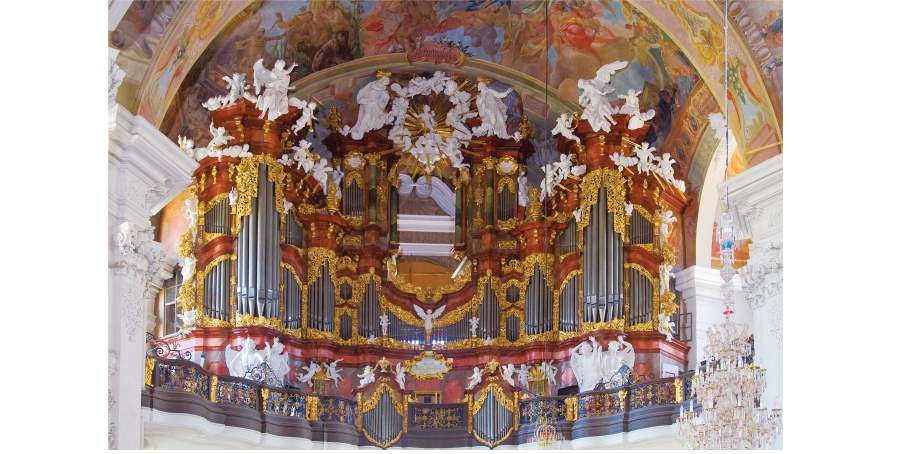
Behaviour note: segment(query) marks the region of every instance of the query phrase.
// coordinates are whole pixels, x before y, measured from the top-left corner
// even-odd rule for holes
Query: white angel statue
[[[595,79],[578,79],[578,88],[583,90],[578,100],[579,104],[585,108],[580,117],[589,121],[590,125],[596,133],[600,130],[610,133],[610,126],[616,123],[612,118],[613,110],[606,96],[615,90],[609,83],[613,74],[617,71],[626,67],[628,63],[623,61],[617,61],[602,66],[597,72]]]
[[[673,185],[675,184],[674,171],[673,165],[676,161],[670,158],[670,153],[663,153],[661,157],[658,160],[658,164],[654,171],[660,175],[669,182]]]
[[[481,382],[482,378],[482,373],[479,367],[474,367],[473,371],[475,372],[472,375],[468,377],[469,382],[465,390],[472,390],[475,386]]]
[[[582,342],[570,350],[570,361],[580,392],[590,391],[603,379],[601,367],[601,348],[594,336],[589,336],[589,342],[585,341]]]
[[[387,88],[390,83],[389,75],[382,75],[378,72],[378,78],[364,86],[358,93],[356,99],[359,105],[358,118],[357,122],[354,127],[344,126],[340,133],[347,136],[350,132],[353,139],[358,140],[362,139],[364,133],[381,128],[390,121],[389,113],[384,112],[390,98]]]
[[[479,81],[478,88],[479,93],[476,98],[476,103],[479,114],[482,120],[482,124],[473,130],[473,135],[478,136],[488,135],[497,137],[509,140],[510,136],[507,132],[507,105],[501,100],[513,91],[512,87],[502,93],[490,88],[486,84],[487,80],[484,79]]]
[[[673,338],[673,329],[675,325],[673,321],[667,316],[663,312],[659,314],[658,331],[666,336],[666,341],[670,342]]]
[[[278,380],[283,380],[283,378],[289,371],[290,367],[288,363],[288,355],[283,353],[284,345],[280,342],[278,337],[275,337],[272,347],[270,345],[267,341],[264,351],[265,353],[265,360],[272,369]]]
[[[515,369],[513,364],[509,363],[507,366],[503,365],[501,369],[502,369],[501,375],[503,379],[511,385],[516,387],[513,377]]]
[[[404,365],[400,362],[396,364],[395,369],[396,373],[395,374],[395,378],[401,389],[405,389],[405,379],[406,369]]]
[[[195,267],[197,262],[196,258],[192,257],[186,257],[182,266],[181,272],[182,278],[183,283],[188,283],[190,278],[195,274]]]
[[[326,193],[328,179],[331,174],[333,169],[325,158],[321,158],[312,168],[312,173],[314,178],[320,185],[323,189],[323,192]]]
[[[529,380],[529,369],[526,364],[522,364],[519,369],[514,370],[518,375],[518,380],[520,384],[522,389],[530,389]]]
[[[313,144],[303,139],[299,142],[299,146],[293,146],[292,148],[295,152],[293,156],[293,160],[298,163],[297,169],[304,168],[305,173],[310,173],[315,164],[310,155],[310,149]]]
[[[425,330],[431,330],[433,326],[433,321],[437,320],[441,315],[445,309],[445,305],[438,308],[435,312],[431,309],[424,311],[420,306],[414,305],[414,309],[418,316],[424,320],[424,326]]]
[[[656,166],[653,161],[653,153],[657,149],[651,146],[650,148],[648,143],[642,141],[641,147],[634,147],[634,151],[636,154],[638,172],[648,174],[656,168]]]
[[[638,158],[632,157],[626,155],[622,155],[617,152],[610,155],[610,159],[618,166],[618,171],[623,171],[625,167],[634,166],[638,164]]]
[[[291,158],[289,158],[288,154],[283,154],[280,159],[275,160],[285,166],[290,166],[292,162]]]
[[[250,90],[251,86],[246,83],[246,75],[242,73],[234,73],[231,78],[227,76],[222,77],[222,80],[226,81],[227,87],[230,91],[228,95],[222,99],[222,107],[227,107],[233,105],[238,100],[246,96],[246,91]]]
[[[548,164],[540,167],[540,168],[544,173],[544,177],[541,182],[540,187],[541,191],[540,200],[545,200],[545,198],[555,195],[554,187],[559,183],[555,178],[556,173],[554,164]]]
[[[552,163],[555,169],[555,178],[556,183],[560,182],[567,178],[570,175],[572,166],[571,155],[565,154],[561,154],[558,161]]]
[[[608,350],[602,353],[601,363],[603,378],[607,383],[620,369],[622,365],[626,365],[628,368],[633,369],[635,358],[635,353],[632,345],[624,340],[623,336],[618,336],[616,341],[609,341]],[[619,346],[624,346],[624,350],[619,350]]]
[[[256,107],[262,111],[260,118],[265,118],[271,122],[287,112],[289,104],[287,93],[289,88],[290,74],[297,64],[285,69],[285,63],[282,59],[276,61],[272,70],[268,70],[263,67],[263,59],[261,58],[254,64],[254,82],[255,92],[258,96]],[[262,89],[264,90],[262,95],[260,94]]]
[[[289,105],[297,107],[302,111],[301,115],[291,129],[296,134],[306,126],[308,127],[310,132],[313,132],[313,127],[314,111],[316,108],[316,102],[305,102],[293,97],[288,100]]]
[[[186,217],[189,222],[188,228],[192,229],[196,227],[198,216],[197,208],[198,200],[195,198],[189,198],[185,200],[185,206],[181,207],[181,211],[186,212]]]
[[[658,213],[661,220],[659,227],[659,237],[660,247],[663,247],[666,238],[668,234],[670,224],[671,224],[677,221],[677,218],[673,216],[672,210],[666,210]]]
[[[363,371],[363,373],[356,375],[361,379],[358,388],[362,388],[371,383],[375,381],[375,372],[371,366],[367,365]]]
[[[182,314],[177,314],[178,318],[182,321],[183,325],[181,326],[189,327],[195,325],[198,317],[198,313],[196,309],[191,310],[187,311]]]
[[[659,278],[660,286],[660,296],[666,293],[670,279],[674,278],[677,276],[671,271],[674,266],[663,263],[660,267],[660,280]]]
[[[626,216],[631,216],[631,215],[633,211],[634,207],[632,203],[628,201],[624,202]]]
[[[472,337],[476,337],[476,332],[479,326],[479,318],[475,317],[473,317],[469,320],[471,327],[470,329]]]
[[[321,366],[317,363],[312,360],[310,366],[302,366],[299,368],[308,371],[303,374],[299,374],[298,381],[300,383],[306,383],[308,386],[313,387],[312,378],[317,372],[321,370]]]
[[[540,367],[545,379],[549,381],[554,385],[558,384],[555,377],[558,371],[558,369],[553,365],[555,360],[552,360],[548,362],[543,362]]]
[[[238,193],[235,187],[233,187],[229,193],[228,198],[229,196],[229,205],[233,205],[237,204],[238,197]]]
[[[628,129],[633,130],[641,128],[645,122],[652,119],[656,112],[650,108],[645,114],[640,111],[638,95],[642,93],[642,91],[636,91],[633,89],[629,89],[627,95],[619,95],[619,98],[624,99],[625,103],[620,107],[620,113],[631,115],[631,117],[628,123]]]
[[[338,380],[344,380],[344,378],[340,376],[339,372],[340,372],[344,369],[337,369],[336,367],[339,362],[343,361],[344,358],[326,364],[326,375],[327,379],[333,379],[336,387],[338,387]]]
[[[576,126],[572,126],[572,122],[573,118],[566,113],[562,113],[557,120],[557,123],[555,127],[552,131],[552,136],[560,134],[566,138],[580,143],[580,138],[573,134],[573,132],[576,128]]]
[[[529,187],[526,176],[525,172],[522,171],[517,179],[518,183],[518,206],[526,207],[530,200],[528,195]]]
[[[383,314],[379,316],[379,323],[381,327],[381,331],[383,336],[387,335],[388,327],[389,323],[390,325],[389,318],[387,314],[388,313],[383,313]]]

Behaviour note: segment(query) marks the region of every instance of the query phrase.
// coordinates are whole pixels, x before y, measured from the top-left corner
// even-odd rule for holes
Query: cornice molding
[[[752,238],[754,242],[767,231],[774,230],[782,231],[783,197],[783,155],[778,155],[733,177],[717,186],[719,197],[723,202],[728,188],[730,197],[731,211],[740,230],[740,239]],[[757,232],[755,226],[763,220],[768,221],[762,230]]]

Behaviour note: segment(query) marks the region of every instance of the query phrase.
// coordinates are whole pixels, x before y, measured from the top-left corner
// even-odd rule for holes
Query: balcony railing
[[[324,439],[322,431],[331,431],[330,439],[335,439],[336,428],[346,433],[345,441],[365,447],[373,444],[362,434],[358,421],[358,403],[354,400],[337,396],[314,395],[297,390],[264,386],[247,379],[211,374],[192,361],[147,356],[146,361],[146,385],[143,397],[143,406],[171,412],[191,413],[212,420],[222,420],[213,413],[233,414],[238,411],[245,416],[241,425],[247,429],[254,429],[254,420],[259,421],[258,431],[268,433],[281,427],[284,435],[305,437],[309,432],[312,439]],[[670,425],[679,412],[678,405],[690,398],[692,373],[688,372],[678,377],[652,380],[635,383],[619,388],[587,392],[574,395],[527,398],[519,401],[514,417],[519,425],[509,436],[493,444],[516,445],[526,443],[533,434],[534,425],[539,418],[552,422],[567,439],[574,440],[585,437],[609,435],[648,427]],[[409,402],[401,437],[390,444],[406,447],[465,447],[486,444],[474,436],[474,415],[469,403],[437,404],[420,404]]]

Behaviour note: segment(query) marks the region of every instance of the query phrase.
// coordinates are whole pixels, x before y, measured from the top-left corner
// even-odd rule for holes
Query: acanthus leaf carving
[[[159,287],[167,274],[164,267],[165,257],[162,244],[153,241],[153,227],[138,229],[131,223],[127,222],[120,225],[116,234],[116,248],[114,252],[113,266],[115,273],[123,277],[120,298],[122,316],[130,343],[134,341],[136,334],[144,319],[144,305],[147,300],[154,296],[150,288],[152,284]]]
[[[766,298],[782,294],[783,288],[783,245],[770,245],[762,251],[744,267],[740,271],[741,282],[748,305],[751,310],[762,307],[766,304]]]

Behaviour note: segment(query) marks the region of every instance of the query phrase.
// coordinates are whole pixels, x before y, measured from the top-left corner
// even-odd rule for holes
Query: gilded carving
[[[145,357],[145,385],[151,387],[149,386],[153,386],[152,377],[153,379],[153,373],[155,365],[155,359],[152,357]]]
[[[626,180],[615,168],[604,168],[602,176],[602,183],[606,189],[608,211],[614,214],[614,231],[621,234],[624,243],[629,243],[629,234],[626,227],[626,214],[624,206],[624,202],[626,198],[626,191],[625,186]]]
[[[515,240],[501,240],[498,244],[498,249],[503,250],[513,250],[517,248],[517,241]],[[501,226],[500,224],[500,228],[501,230]]]

